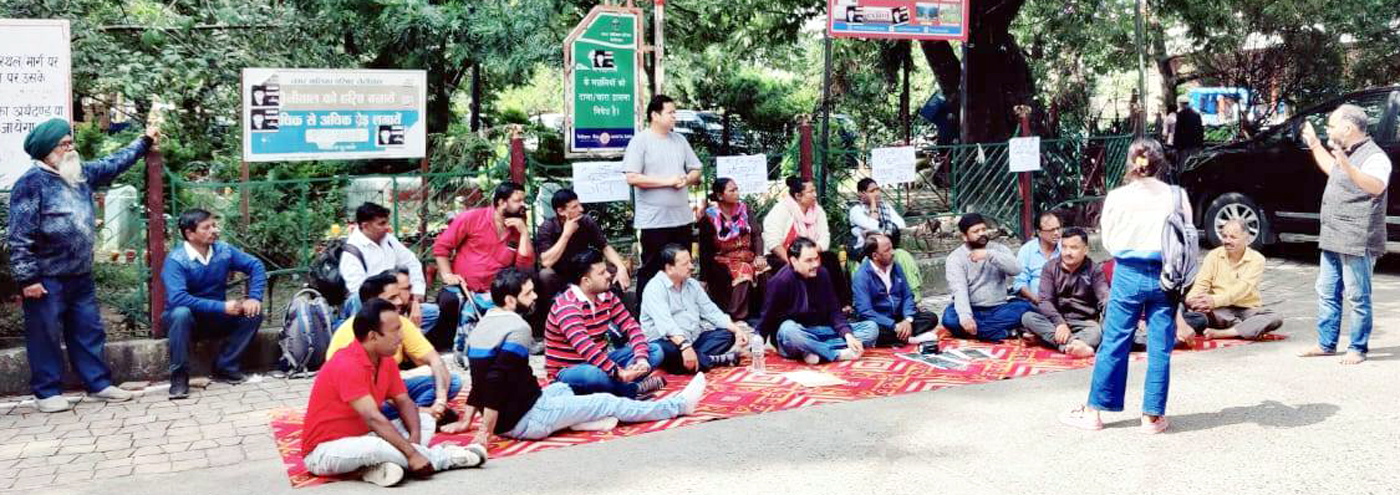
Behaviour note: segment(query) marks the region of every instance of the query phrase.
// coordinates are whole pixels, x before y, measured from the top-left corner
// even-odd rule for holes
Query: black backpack
[[[309,268],[308,279],[308,285],[319,293],[329,305],[337,307],[344,303],[348,294],[344,280],[339,271],[339,266],[342,254],[351,254],[360,261],[363,267],[367,270],[367,265],[362,254],[358,248],[350,244],[344,239],[338,239],[331,242],[313,261]]]

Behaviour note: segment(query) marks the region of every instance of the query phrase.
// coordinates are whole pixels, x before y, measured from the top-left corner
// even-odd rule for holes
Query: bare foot
[[[1094,349],[1082,341],[1078,340],[1075,340],[1066,347],[1065,353],[1074,358],[1084,358],[1093,357],[1095,353]]]
[[[456,434],[469,430],[470,424],[466,421],[459,421],[452,423],[440,426],[440,432],[447,434]]]
[[[1297,354],[1298,357],[1315,357],[1330,356],[1335,354],[1335,352],[1327,351],[1315,346],[1302,351]]]
[[[1342,365],[1353,365],[1363,363],[1366,359],[1365,354],[1354,351],[1348,351],[1342,358],[1340,361]]]
[[[1202,333],[1202,337],[1206,340],[1212,340],[1216,338],[1216,330],[1212,329],[1205,329]]]

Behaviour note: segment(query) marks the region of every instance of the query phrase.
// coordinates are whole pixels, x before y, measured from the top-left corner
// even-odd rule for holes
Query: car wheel
[[[1267,215],[1251,198],[1243,194],[1234,192],[1221,195],[1214,200],[1207,209],[1202,228],[1205,232],[1207,240],[1213,247],[1221,245],[1220,236],[1220,231],[1229,220],[1239,220],[1244,223],[1249,233],[1254,238],[1249,247],[1259,250],[1271,236]]]

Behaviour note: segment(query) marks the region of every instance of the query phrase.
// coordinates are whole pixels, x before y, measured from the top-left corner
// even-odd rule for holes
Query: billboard
[[[642,12],[638,9],[604,6],[596,6],[575,28],[565,40],[565,67],[566,103],[565,136],[566,154],[571,157],[611,157],[620,156],[641,124],[643,109],[641,85],[643,63],[640,47],[642,36]]]
[[[828,0],[828,33],[833,37],[875,38],[925,40],[951,40],[966,41],[968,34],[968,0]]]
[[[248,68],[243,70],[241,88],[243,103],[241,124],[243,139],[243,159],[250,162],[367,159],[423,158],[426,151],[426,72],[419,70],[340,70]]]
[[[0,19],[0,52],[0,189],[8,189],[26,171],[32,166],[32,160],[23,150],[24,139],[35,125],[56,117],[72,121],[70,26],[68,20],[32,20]]]

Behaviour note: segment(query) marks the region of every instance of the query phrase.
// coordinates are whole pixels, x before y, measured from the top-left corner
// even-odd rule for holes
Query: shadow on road
[[[1169,433],[1179,433],[1212,429],[1225,426],[1253,423],[1272,428],[1294,428],[1308,426],[1322,422],[1339,411],[1340,407],[1334,404],[1314,403],[1290,406],[1277,401],[1269,400],[1256,405],[1226,408],[1214,413],[1198,413],[1176,416],[1169,416],[1171,423]],[[1131,419],[1107,424],[1106,427],[1118,427],[1137,426],[1140,419]]]

